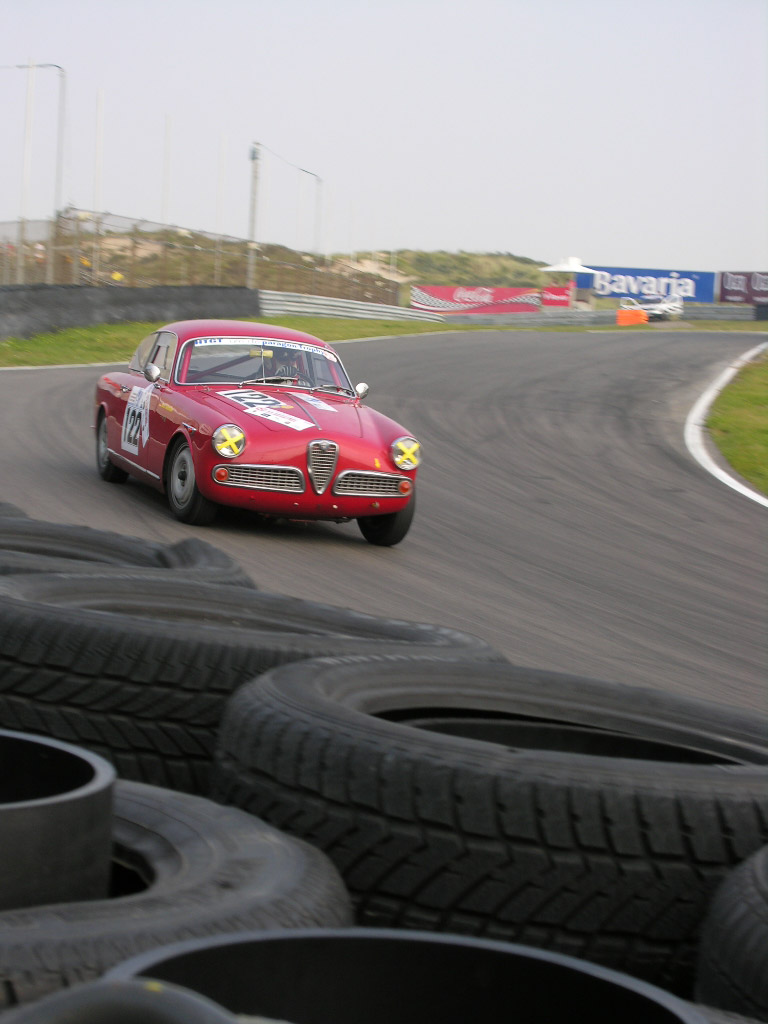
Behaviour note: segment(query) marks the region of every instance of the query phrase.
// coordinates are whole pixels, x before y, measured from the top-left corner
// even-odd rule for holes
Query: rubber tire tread
[[[425,657],[388,656],[313,660],[273,669],[239,689],[229,701],[220,727],[212,790],[214,799],[237,805],[318,846],[332,858],[354,897],[357,924],[472,934],[544,947],[620,969],[686,995],[692,990],[698,931],[711,895],[728,871],[765,842],[768,834],[767,721],[723,707],[651,691],[505,664],[442,662]],[[672,742],[699,736],[703,750],[738,753],[744,764],[684,764],[509,748],[480,740],[425,731],[382,717],[392,709],[417,708],[485,708],[500,713],[586,722]]]
[[[322,927],[345,927],[352,921],[349,896],[330,861],[313,847],[280,832],[247,813],[205,799],[136,783],[118,781],[115,788],[114,835],[116,859],[140,871],[150,884],[142,891],[112,899],[45,905],[0,913],[0,1007],[25,1003],[62,988],[97,979],[107,968],[144,950],[190,938],[260,929]]]
[[[341,652],[360,653],[393,648],[439,652],[442,656],[502,660],[503,656],[482,640],[446,627],[388,619],[242,587],[199,583],[193,588],[171,578],[159,577],[149,586],[139,573],[110,576],[78,574],[9,576],[0,579],[0,720],[6,728],[37,733],[80,744],[113,762],[120,777],[206,795],[218,724],[226,701],[239,685],[279,664]]]
[[[80,984],[71,989],[58,992],[3,1014],[3,1024],[236,1024],[236,1019],[222,1007],[191,990],[168,983],[158,983],[142,979],[121,981],[113,980]]]
[[[766,1021],[768,1017],[768,846],[757,851],[731,872],[714,895],[701,934],[696,992],[698,1000],[723,1009]]]
[[[247,573],[225,553],[207,542],[192,537],[170,545],[88,527],[34,520],[14,514],[0,517],[0,575],[9,573],[92,572],[97,569],[103,573],[130,568],[170,571],[213,582],[256,587]]]

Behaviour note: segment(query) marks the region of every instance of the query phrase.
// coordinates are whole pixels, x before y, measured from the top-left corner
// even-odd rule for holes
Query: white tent
[[[599,272],[583,265],[578,257],[571,256],[559,263],[539,268],[542,271],[547,272],[568,273],[571,281],[575,281],[576,274],[582,273],[595,274]],[[574,289],[571,293],[569,304],[572,307],[575,303],[575,284]]]
[[[566,259],[556,264],[539,268],[542,271],[569,273],[573,275],[580,273],[589,273],[594,274],[598,272],[588,267],[583,266],[579,258],[574,256],[570,256]]]

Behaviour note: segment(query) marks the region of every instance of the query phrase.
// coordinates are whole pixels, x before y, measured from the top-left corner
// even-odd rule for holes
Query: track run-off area
[[[385,616],[460,628],[484,638],[516,664],[691,695],[764,712],[768,709],[768,534],[765,505],[724,484],[693,457],[685,439],[687,417],[714,380],[760,339],[753,334],[662,330],[641,333],[488,331],[419,335],[336,344],[352,380],[370,383],[368,403],[399,421],[423,442],[424,460],[417,483],[417,514],[411,531],[401,544],[388,550],[366,544],[355,524],[268,524],[251,514],[223,509],[214,525],[200,530],[173,520],[163,495],[132,479],[121,486],[105,484],[95,472],[93,405],[94,384],[102,369],[94,366],[18,369],[0,372],[4,433],[0,454],[1,498],[36,519],[87,526],[168,543],[196,535],[231,555],[262,589]]]

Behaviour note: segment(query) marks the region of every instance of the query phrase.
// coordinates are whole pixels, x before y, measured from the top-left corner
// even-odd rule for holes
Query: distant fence
[[[341,260],[330,261],[320,254],[299,253],[280,245],[255,245],[244,239],[104,213],[67,208],[52,221],[30,221],[0,222],[0,286],[41,284],[56,285],[127,286],[132,288],[201,286],[224,287],[255,287],[277,291],[330,296],[358,301],[398,305],[400,287],[396,282],[373,273],[365,273]]]

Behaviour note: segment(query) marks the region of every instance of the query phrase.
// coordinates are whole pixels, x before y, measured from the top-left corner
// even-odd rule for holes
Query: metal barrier
[[[267,318],[292,314],[358,318],[364,319],[409,320],[441,322],[447,319],[441,315],[408,308],[377,303],[363,302],[325,296],[259,290],[261,314]]]

